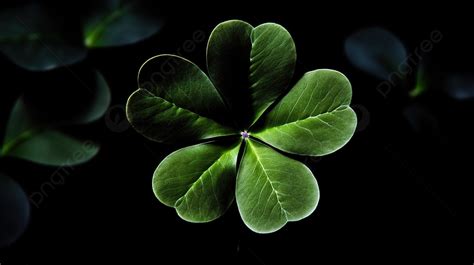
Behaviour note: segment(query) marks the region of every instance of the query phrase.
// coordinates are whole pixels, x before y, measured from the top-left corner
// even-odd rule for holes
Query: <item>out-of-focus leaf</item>
[[[163,23],[163,19],[160,15],[153,12],[153,10],[143,5],[138,1],[103,1],[103,3],[87,16],[83,21],[83,26],[84,42],[87,47],[92,48],[101,47],[120,46],[135,43],[151,36],[159,31],[162,27]]]
[[[453,74],[447,78],[444,88],[447,94],[451,97],[458,100],[468,100],[474,98],[474,76],[471,74]]]
[[[93,85],[89,87],[87,92],[88,98],[87,96],[88,101],[82,103],[84,107],[81,112],[71,119],[69,119],[70,122],[80,124],[89,123],[97,120],[103,116],[107,110],[110,104],[111,99],[110,90],[107,83],[101,73],[95,70],[93,74],[95,78]]]
[[[59,102],[74,102],[78,99],[74,93],[69,93],[63,89],[62,93],[52,93],[46,98],[54,100],[48,102],[45,98],[38,97],[35,104],[34,97],[25,102],[25,94],[18,99],[12,110],[6,129],[5,138],[1,147],[0,156],[6,156],[15,157],[46,165],[56,166],[80,164],[89,160],[97,154],[99,146],[89,141],[83,141],[62,133],[60,129],[64,126],[91,122],[101,117],[106,111],[110,102],[110,93],[107,84],[99,72],[92,73],[96,85],[81,89],[82,93],[88,94],[88,100],[81,103],[80,111],[75,111],[73,103],[71,107],[53,104]],[[73,109],[73,113],[67,110]],[[68,115],[62,115],[64,111]]]
[[[28,198],[22,188],[14,181],[9,177],[0,174],[0,248],[7,246],[13,243],[23,234],[27,227],[29,221],[30,211],[30,206]]]
[[[0,50],[13,62],[23,68],[33,71],[44,71],[76,63],[85,58],[87,51],[82,45],[75,44],[63,38],[64,32],[60,29],[61,23],[52,20],[52,16],[48,14],[47,10],[37,4],[31,4],[27,6],[6,10],[0,13]]]
[[[25,105],[21,97],[16,103],[13,109],[8,123],[4,141],[2,146],[0,155],[3,156],[15,157],[46,165],[56,166],[73,165],[82,163],[87,161],[97,154],[99,146],[89,141],[81,141],[66,135],[55,129],[53,124],[48,124],[34,121],[29,113],[32,112]]]
[[[31,161],[39,164],[55,166],[59,166],[74,165],[86,162],[96,155],[99,150],[99,146],[89,141],[81,141],[55,130],[45,130],[34,133],[28,138],[9,149],[5,149],[8,156],[15,157]]]
[[[104,78],[100,72],[87,70],[81,71],[83,69],[74,69],[75,75],[61,75],[61,73],[54,73],[54,83],[43,89],[31,89],[24,94],[24,101],[28,108],[35,110],[31,114],[33,120],[51,124],[65,124],[65,125],[90,123],[102,117],[109,107],[111,99],[110,90]]]
[[[346,39],[345,44],[345,53],[352,64],[356,67],[365,72],[383,80],[388,79],[390,74],[396,72],[400,71],[399,67],[407,58],[407,52],[401,41],[394,35],[390,32],[379,27],[371,27],[357,31]]]

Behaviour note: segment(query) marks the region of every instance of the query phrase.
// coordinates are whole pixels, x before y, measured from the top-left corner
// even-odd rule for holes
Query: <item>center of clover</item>
[[[250,134],[245,130],[240,133],[243,139],[245,139],[249,138],[249,136]]]

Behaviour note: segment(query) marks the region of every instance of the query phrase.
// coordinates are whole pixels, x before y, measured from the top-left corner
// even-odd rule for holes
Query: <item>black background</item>
[[[474,108],[471,101],[455,101],[442,92],[437,79],[450,73],[472,72],[473,46],[471,26],[462,9],[430,11],[403,6],[400,11],[384,3],[361,12],[340,13],[337,6],[300,7],[298,11],[237,9],[227,2],[202,10],[187,7],[187,12],[155,4],[167,18],[162,32],[138,44],[116,48],[90,50],[86,62],[45,74],[28,72],[14,65],[4,55],[0,56],[1,77],[0,118],[1,138],[13,102],[22,93],[40,89],[46,94],[57,80],[69,80],[73,86],[77,81],[71,73],[93,67],[103,72],[112,92],[112,111],[93,125],[70,129],[75,135],[100,141],[103,146],[98,156],[88,163],[73,168],[63,184],[56,186],[37,208],[33,207],[31,222],[27,231],[15,244],[0,250],[0,264],[53,264],[79,262],[118,262],[130,260],[134,264],[144,263],[157,264],[175,262],[211,263],[274,264],[288,259],[293,264],[383,263],[389,262],[428,264],[439,262],[446,264],[472,264],[472,192],[471,177],[473,121]],[[331,68],[344,72],[352,82],[354,104],[359,115],[361,129],[346,146],[337,152],[322,158],[307,161],[318,181],[322,195],[317,210],[309,217],[296,223],[290,223],[278,232],[266,235],[254,234],[244,225],[234,204],[222,218],[207,224],[192,224],[179,219],[174,210],[159,203],[152,194],[151,179],[154,169],[164,157],[180,146],[167,146],[150,142],[130,128],[123,132],[116,132],[125,118],[121,111],[129,95],[137,88],[136,73],[145,59],[158,54],[179,52],[205,70],[205,45],[210,32],[219,22],[235,18],[245,20],[254,25],[271,21],[283,25],[293,36],[299,54],[294,83],[304,72],[320,68]],[[375,25],[385,27],[397,35],[411,52],[436,29],[444,36],[425,57],[438,71],[429,92],[416,100],[410,99],[403,88],[395,87],[384,97],[375,88],[381,82],[352,67],[343,53],[344,39],[358,28]],[[14,159],[2,159],[0,169],[19,182],[28,194],[36,192],[57,169]],[[440,134],[427,131],[416,133],[402,114],[405,107],[414,103],[426,106],[439,122]],[[206,41],[196,43],[194,51],[184,52],[183,45],[197,31],[205,32]],[[74,18],[81,5],[64,4]]]

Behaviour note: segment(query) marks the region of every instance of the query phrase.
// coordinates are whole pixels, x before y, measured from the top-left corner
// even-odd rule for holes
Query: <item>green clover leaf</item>
[[[150,140],[169,144],[203,142],[179,150],[171,154],[160,163],[153,176],[153,190],[156,196],[163,204],[175,208],[180,217],[190,222],[209,222],[223,215],[235,198],[243,221],[252,230],[259,233],[269,233],[279,230],[288,222],[300,220],[310,215],[315,209],[319,200],[319,187],[311,171],[302,163],[285,155],[285,153],[314,156],[322,156],[338,150],[348,142],[354,133],[357,122],[356,114],[349,105],[352,97],[351,85],[346,77],[337,71],[324,69],[308,72],[287,92],[294,70],[296,58],[295,45],[290,35],[282,26],[272,23],[267,23],[254,27],[244,21],[233,20],[220,23],[212,32],[207,47],[207,63],[209,78],[198,66],[183,58],[172,55],[161,55],[151,58],[141,67],[138,77],[139,88],[130,97],[127,103],[127,117],[134,128]]]

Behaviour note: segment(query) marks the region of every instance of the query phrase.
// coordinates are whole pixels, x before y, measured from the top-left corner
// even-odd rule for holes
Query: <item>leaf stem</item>
[[[420,84],[417,84],[414,89],[413,88],[410,92],[409,90],[409,94],[411,98],[415,98],[420,95],[426,91],[426,87]]]

